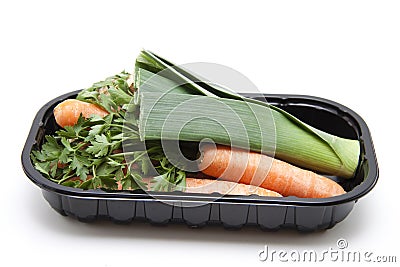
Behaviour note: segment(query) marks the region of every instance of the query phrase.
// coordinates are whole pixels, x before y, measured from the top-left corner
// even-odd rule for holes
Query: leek
[[[275,156],[290,163],[318,172],[348,178],[353,177],[358,165],[360,150],[359,141],[338,137],[312,127],[302,122],[290,114],[268,103],[244,97],[214,85],[207,84],[193,74],[148,51],[143,51],[136,61],[135,76],[136,85],[139,89],[138,101],[140,106],[139,132],[141,140],[172,139],[177,138],[182,141],[194,141],[199,142],[205,138],[211,138],[217,143],[242,147],[268,154],[275,152]],[[228,136],[226,131],[215,123],[222,118],[220,114],[224,114],[224,124],[239,127],[237,120],[239,115],[243,130],[236,135],[230,131]],[[191,121],[180,130],[178,138],[173,126],[178,127],[184,121]],[[231,108],[236,117],[231,117],[220,107]],[[207,110],[208,119],[196,119]],[[167,130],[165,127],[165,121],[169,122]],[[200,105],[189,104],[194,101]],[[179,105],[179,112],[174,111]]]

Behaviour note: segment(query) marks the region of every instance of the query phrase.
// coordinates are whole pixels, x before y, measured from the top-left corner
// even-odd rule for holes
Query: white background
[[[0,5],[0,59],[2,124],[1,129],[1,237],[0,266],[14,266],[18,264],[53,266],[152,266],[168,264],[193,266],[231,266],[268,265],[270,262],[258,262],[258,252],[266,245],[275,250],[312,249],[319,251],[336,247],[337,238],[345,238],[352,250],[370,251],[380,255],[397,255],[398,262],[399,215],[398,110],[400,82],[400,1],[201,1],[197,2],[179,1],[67,1],[37,1],[2,1]],[[364,118],[371,130],[380,168],[380,178],[375,188],[357,203],[354,209],[346,219],[331,230],[309,234],[301,234],[293,230],[263,232],[255,228],[246,228],[239,231],[227,231],[220,227],[210,227],[194,230],[182,225],[155,227],[142,223],[121,226],[106,222],[86,224],[59,215],[50,208],[37,187],[27,179],[21,168],[20,154],[35,114],[44,103],[61,94],[86,87],[125,68],[130,72],[133,68],[134,60],[141,48],[149,49],[177,63],[202,61],[219,63],[232,67],[249,77],[263,92],[315,95],[333,100],[352,108]]]

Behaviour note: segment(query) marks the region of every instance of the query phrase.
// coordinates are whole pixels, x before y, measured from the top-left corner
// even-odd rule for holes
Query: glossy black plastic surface
[[[293,197],[275,198],[270,198],[255,196],[221,196],[217,194],[191,194],[179,192],[163,193],[155,193],[151,196],[142,191],[118,191],[108,192],[101,190],[85,190],[58,185],[42,176],[33,166],[29,156],[32,149],[41,145],[44,135],[53,133],[58,127],[55,122],[52,112],[55,105],[68,98],[75,98],[77,91],[60,96],[49,102],[40,109],[34,120],[22,153],[22,165],[26,174],[35,184],[41,188],[44,198],[49,202],[50,206],[62,215],[72,216],[82,221],[91,221],[104,218],[120,223],[127,223],[133,220],[145,220],[152,223],[163,224],[178,222],[182,222],[194,227],[202,226],[208,224],[221,224],[228,228],[239,228],[245,225],[258,225],[261,229],[274,230],[286,227],[295,228],[301,231],[311,231],[319,229],[328,229],[344,219],[351,211],[357,200],[369,192],[377,182],[378,176],[378,167],[370,133],[366,124],[355,112],[337,103],[328,100],[310,96],[288,95],[269,95],[245,94],[245,96],[263,99],[287,111],[307,123],[317,128],[342,137],[359,139],[361,144],[360,163],[355,178],[346,180],[336,177],[329,177],[339,182],[348,193],[336,197],[321,199],[309,199]]]

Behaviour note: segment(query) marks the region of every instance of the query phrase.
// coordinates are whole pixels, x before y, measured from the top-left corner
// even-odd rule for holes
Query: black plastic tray
[[[30,159],[30,152],[36,146],[40,146],[45,135],[54,133],[58,127],[55,122],[52,111],[58,103],[68,98],[74,98],[79,91],[75,91],[53,99],[42,107],[37,114],[34,120],[22,153],[22,166],[27,176],[38,186],[42,189],[43,196],[49,203],[51,207],[61,214],[74,217],[81,221],[87,222],[103,218],[119,223],[128,223],[134,220],[143,220],[158,224],[165,224],[175,222],[183,222],[190,226],[197,227],[209,224],[222,224],[227,228],[239,228],[245,225],[258,225],[261,229],[272,230],[283,228],[295,228],[301,231],[311,231],[319,229],[328,229],[344,219],[351,211],[358,199],[368,193],[376,184],[378,177],[378,167],[370,133],[363,119],[350,109],[332,101],[315,97],[295,95],[243,94],[248,97],[266,99],[269,103],[277,106],[287,111],[307,123],[320,129],[342,137],[359,139],[361,144],[360,164],[354,179],[345,180],[335,177],[330,177],[340,183],[348,193],[336,197],[320,199],[310,199],[293,197],[275,198],[268,198],[256,196],[221,196],[217,194],[192,194],[179,192],[163,193],[152,193],[152,197],[143,191],[118,191],[108,192],[101,190],[85,190],[59,185],[45,178],[34,168]]]

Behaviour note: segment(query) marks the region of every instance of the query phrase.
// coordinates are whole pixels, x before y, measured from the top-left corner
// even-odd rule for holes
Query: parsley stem
[[[120,140],[114,142],[119,143],[129,140],[139,140],[139,136],[138,134],[135,136],[122,137]]]
[[[57,180],[50,177],[47,178],[53,182],[58,183],[59,183],[60,180]]]
[[[133,152],[129,152],[117,153],[109,155],[109,157],[116,156],[120,156],[129,155],[139,152],[137,151],[131,151]]]
[[[152,152],[160,149],[160,147],[156,146],[157,147],[152,147],[144,151],[134,158],[133,160],[129,162],[130,164],[134,163],[141,158],[147,154],[147,155]],[[116,156],[134,155],[138,153],[138,151],[134,151],[130,152],[126,152],[118,153],[110,155],[109,156],[109,157]]]
[[[69,179],[72,177],[73,177],[73,175],[69,175],[59,180],[57,180],[57,183],[60,184]]]
[[[92,167],[93,179],[96,178],[95,165],[92,165]]]
[[[109,124],[109,126],[116,127],[124,128],[128,130],[136,132],[138,128],[137,129],[137,125],[135,128],[131,127],[133,128],[124,125],[114,124]]]

